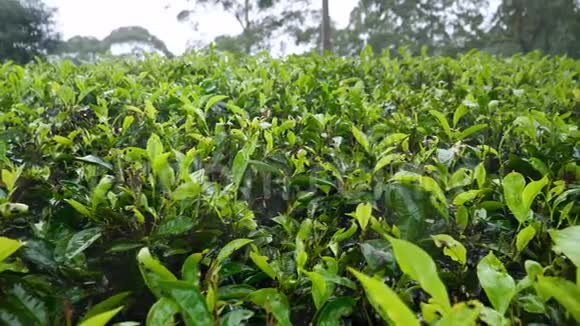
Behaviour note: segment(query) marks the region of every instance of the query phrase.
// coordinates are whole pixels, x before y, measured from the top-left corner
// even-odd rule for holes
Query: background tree
[[[480,38],[482,34],[483,13],[479,10],[486,1],[482,0],[431,0],[427,1],[409,0],[361,0],[351,13],[349,26],[337,35],[336,45],[340,54],[353,54],[359,52],[366,44],[370,45],[377,51],[387,48],[395,50],[402,46],[406,46],[413,50],[418,51],[421,47],[426,46],[435,53],[455,52],[470,46]]]
[[[240,50],[246,54],[251,54],[261,50],[271,50],[276,40],[280,40],[282,35],[297,42],[305,29],[305,25],[309,22],[309,18],[315,16],[316,12],[309,9],[310,0],[197,0],[193,8],[181,11],[177,18],[181,21],[189,20],[193,14],[200,13],[203,9],[218,8],[234,17],[241,28],[241,33],[236,36],[223,36],[216,38],[216,44],[218,48]]]
[[[508,54],[538,50],[548,54],[567,54],[574,57],[580,57],[580,0],[503,0],[493,17],[493,26],[490,32],[489,49],[493,51]]]
[[[122,27],[112,31],[108,36],[101,40],[94,37],[78,36],[73,37],[66,41],[61,43],[54,53],[58,56],[71,58],[81,62],[84,61],[94,62],[99,56],[111,52],[115,46],[122,46],[131,48],[131,52],[158,52],[168,57],[173,57],[173,55],[167,48],[164,42],[152,34],[145,28],[138,26],[129,26],[127,27]]]
[[[0,60],[12,60],[18,63],[25,63],[31,60],[36,56],[44,56],[58,44],[59,35],[53,31],[53,16],[54,10],[45,6],[43,3],[37,0],[0,0]]]

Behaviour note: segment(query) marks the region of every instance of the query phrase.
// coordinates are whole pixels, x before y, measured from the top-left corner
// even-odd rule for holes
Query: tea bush
[[[140,61],[108,61],[90,65],[36,63],[24,66],[7,63],[0,66],[0,322],[10,325],[240,325],[420,325],[506,325],[515,324],[557,325],[580,323],[580,129],[580,61],[532,54],[501,59],[473,51],[458,58],[412,56],[402,50],[399,57],[374,56],[367,49],[357,58],[342,58],[311,55],[274,59],[264,55],[240,59],[208,51],[170,60],[153,57]]]

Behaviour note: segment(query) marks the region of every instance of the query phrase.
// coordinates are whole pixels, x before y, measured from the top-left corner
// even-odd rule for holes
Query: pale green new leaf
[[[368,139],[365,133],[354,126],[352,126],[352,133],[356,140],[363,148],[367,153],[370,153],[370,144]]]
[[[573,262],[576,267],[580,268],[580,225],[576,225],[560,230],[550,230],[549,233],[554,245],[552,248],[555,252],[564,254]]]
[[[122,306],[117,308],[94,316],[80,323],[79,326],[104,326],[117,314],[125,307]]]
[[[359,281],[363,286],[367,298],[377,313],[386,321],[392,321],[395,326],[419,326],[420,324],[415,315],[405,304],[391,288],[378,279],[370,277],[351,268],[347,268]]]
[[[386,238],[391,242],[397,262],[402,271],[414,280],[417,281],[424,290],[431,295],[432,299],[437,303],[442,306],[445,311],[449,311],[451,307],[446,287],[439,277],[435,263],[428,253],[421,248],[410,242],[390,237]]]
[[[440,234],[431,236],[435,243],[438,248],[443,247],[443,251],[445,255],[449,257],[453,260],[460,263],[461,265],[465,265],[467,261],[467,251],[465,247],[458,241],[449,235],[445,234]]]
[[[514,280],[507,272],[504,266],[494,254],[491,252],[480,261],[477,267],[477,273],[480,283],[484,290],[489,300],[495,309],[503,315],[509,307],[512,299],[516,293],[516,285]]]
[[[536,234],[536,229],[531,225],[529,225],[518,233],[516,237],[516,248],[517,252],[521,252],[535,236]]]
[[[574,283],[564,279],[555,277],[547,277],[539,276],[536,286],[544,293],[552,297],[567,309],[565,310],[571,314],[576,321],[580,324],[580,287],[575,284]]]

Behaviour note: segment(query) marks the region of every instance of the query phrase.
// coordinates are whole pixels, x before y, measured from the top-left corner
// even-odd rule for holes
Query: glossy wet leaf
[[[351,268],[349,270],[359,281],[362,285],[365,291],[366,297],[377,313],[386,321],[392,321],[395,325],[406,326],[421,325],[415,316],[415,315],[403,301],[398,296],[391,288],[378,279],[370,277]]]
[[[487,297],[497,311],[502,314],[506,312],[510,305],[512,299],[516,293],[516,285],[514,279],[509,275],[504,266],[494,254],[491,252],[479,262],[477,266],[477,273],[479,281],[485,292]]]
[[[69,260],[72,259],[85,250],[98,240],[102,235],[102,229],[97,227],[98,228],[92,228],[86,229],[77,233],[68,241],[65,252],[65,258]]]
[[[185,281],[187,281],[194,285],[194,286],[199,287],[200,279],[199,263],[200,263],[203,257],[203,253],[194,253],[187,257],[182,265],[181,270],[181,278]]]

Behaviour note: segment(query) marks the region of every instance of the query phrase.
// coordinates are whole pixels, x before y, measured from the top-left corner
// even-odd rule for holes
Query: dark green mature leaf
[[[93,164],[100,166],[108,170],[113,170],[113,165],[105,161],[101,158],[93,155],[87,155],[83,157],[76,157],[75,159],[82,162]]]
[[[387,208],[393,211],[397,218],[397,226],[401,233],[401,238],[408,240],[413,240],[421,237],[425,228],[425,221],[430,214],[429,194],[413,186],[400,184],[391,184],[386,187],[385,194]]]
[[[169,217],[163,220],[159,225],[156,230],[155,234],[159,236],[166,236],[177,235],[182,234],[192,229],[195,225],[193,220],[191,217],[183,216],[177,216],[175,217]]]
[[[339,297],[328,302],[323,308],[320,312],[316,324],[318,326],[338,326],[343,325],[341,319],[348,316],[353,313],[353,308],[356,302],[353,298],[349,297]]]
[[[95,242],[102,236],[102,229],[98,227],[94,228],[86,229],[77,233],[68,241],[65,252],[65,257],[67,260],[71,260],[89,247]]]
[[[160,281],[159,284],[160,288],[179,306],[186,325],[191,326],[209,326],[213,325],[212,317],[206,305],[205,299],[194,285],[184,281]]]
[[[45,325],[50,324],[50,315],[47,305],[43,299],[22,283],[17,282],[3,286],[4,295],[0,299],[0,306],[10,307],[6,314],[0,314],[0,321],[8,322],[12,319],[24,325]]]

